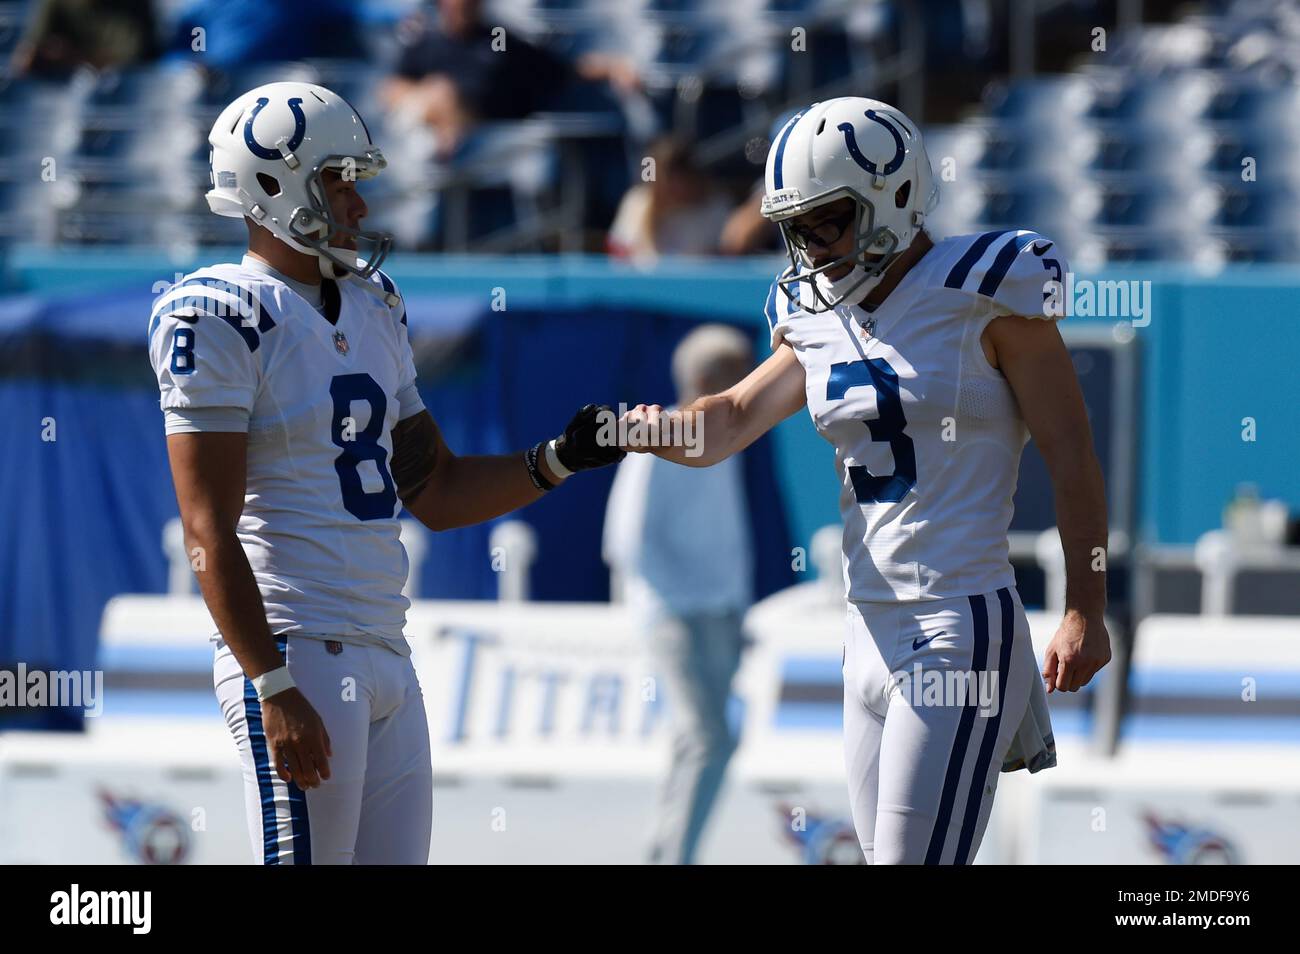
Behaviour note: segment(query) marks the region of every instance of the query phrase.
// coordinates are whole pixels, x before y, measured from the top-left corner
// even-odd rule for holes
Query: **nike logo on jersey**
[[[914,639],[912,643],[913,651],[917,650],[939,636],[947,635],[942,631],[920,639]]]
[[[1033,244],[1032,250],[1035,255],[1040,257],[1052,247],[1053,243],[1049,241],[1041,243],[1037,242]]]

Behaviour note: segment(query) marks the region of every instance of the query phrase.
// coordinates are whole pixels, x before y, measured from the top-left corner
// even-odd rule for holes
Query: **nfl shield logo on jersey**
[[[349,346],[344,333],[340,331],[336,331],[333,336],[334,345],[339,354],[346,355],[349,353]]]

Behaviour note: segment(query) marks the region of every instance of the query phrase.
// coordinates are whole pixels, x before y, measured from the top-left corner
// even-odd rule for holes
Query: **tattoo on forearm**
[[[393,457],[391,470],[397,486],[397,492],[404,504],[410,505],[430,481],[437,463],[440,440],[437,426],[431,415],[426,411],[399,422],[392,431]]]

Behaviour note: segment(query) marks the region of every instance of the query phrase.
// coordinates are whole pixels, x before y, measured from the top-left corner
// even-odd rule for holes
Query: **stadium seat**
[[[1077,75],[1067,75],[992,85],[986,94],[984,106],[987,114],[993,118],[1022,126],[1052,127],[1077,123],[1090,113],[1100,96],[1099,85],[1092,79]]]

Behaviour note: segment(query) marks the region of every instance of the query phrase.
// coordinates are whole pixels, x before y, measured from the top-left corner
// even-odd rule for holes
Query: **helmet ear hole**
[[[280,184],[276,178],[266,173],[259,172],[256,177],[260,186],[268,197],[274,197],[280,194],[281,190]]]
[[[909,179],[895,191],[895,202],[896,208],[902,209],[906,206],[909,198],[912,185],[912,180]]]

